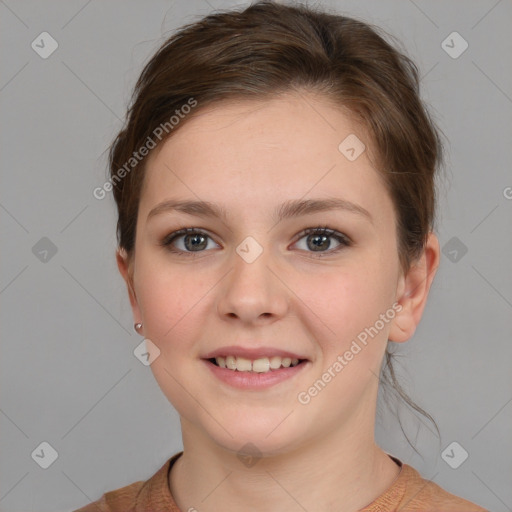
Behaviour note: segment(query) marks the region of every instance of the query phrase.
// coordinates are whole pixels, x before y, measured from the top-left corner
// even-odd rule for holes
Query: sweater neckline
[[[169,475],[175,462],[183,455],[183,451],[180,451],[167,460],[157,473],[147,483],[146,492],[142,491],[138,497],[138,500],[141,505],[136,507],[136,512],[154,512],[156,506],[161,506],[164,502],[171,512],[181,512],[173,497],[169,485]],[[388,488],[373,501],[360,510],[360,512],[377,512],[381,511],[384,504],[391,506],[400,502],[405,493],[406,487],[406,482],[409,472],[409,467],[399,459],[388,453],[385,453],[400,467],[400,471]],[[146,502],[148,506],[143,506]]]

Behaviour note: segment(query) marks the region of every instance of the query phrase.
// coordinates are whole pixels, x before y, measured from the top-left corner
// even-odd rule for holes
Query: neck
[[[314,439],[280,455],[262,458],[249,467],[242,464],[236,454],[221,447],[199,431],[194,426],[182,419],[183,441],[184,449],[183,454],[174,465],[170,474],[169,483],[172,495],[181,510],[199,510],[203,512],[218,510],[221,502],[223,512],[245,510],[250,502],[252,511],[257,512],[320,510],[342,512],[355,512],[368,505],[388,489],[399,474],[400,468],[386,453],[375,444],[373,436],[373,424],[363,432],[351,425],[318,439]]]

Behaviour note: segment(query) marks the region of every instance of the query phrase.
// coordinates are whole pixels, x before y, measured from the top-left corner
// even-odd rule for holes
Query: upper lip
[[[240,346],[231,346],[221,347],[204,355],[203,358],[207,359],[230,356],[241,357],[252,360],[260,359],[264,357],[271,357],[278,356],[283,358],[288,357],[292,359],[307,359],[305,356],[301,355],[274,347],[259,347],[249,348]]]

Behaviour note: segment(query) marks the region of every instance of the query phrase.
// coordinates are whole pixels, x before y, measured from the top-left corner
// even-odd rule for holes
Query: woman
[[[284,511],[485,511],[477,505],[447,492],[375,444],[374,431],[379,376],[389,342],[402,343],[411,338],[421,318],[439,261],[439,243],[433,231],[436,171],[441,161],[440,137],[418,95],[416,66],[366,23],[305,8],[258,2],[241,12],[221,12],[184,27],[158,50],[139,77],[126,125],[110,148],[110,182],[118,208],[118,266],[127,286],[137,332],[146,339],[144,355],[165,395],[180,414],[184,451],[172,456],[152,478],[108,493],[79,511]]]

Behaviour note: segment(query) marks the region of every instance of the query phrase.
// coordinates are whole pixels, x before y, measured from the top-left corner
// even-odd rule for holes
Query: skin
[[[422,255],[405,274],[399,266],[395,210],[381,178],[368,159],[370,142],[347,114],[316,94],[295,91],[271,100],[222,103],[201,110],[148,156],[145,183],[139,207],[134,258],[128,258],[123,249],[117,252],[117,262],[128,289],[135,322],[143,322],[142,334],[162,351],[151,367],[158,384],[181,418],[184,452],[171,471],[168,485],[181,511],[194,508],[202,512],[217,510],[220,502],[224,511],[245,510],[250,502],[252,511],[313,510],[352,512],[365,507],[385,491],[399,475],[399,468],[374,441],[374,432],[379,373],[388,339],[398,343],[409,340],[420,321],[439,260],[439,242],[432,232]],[[213,377],[199,357],[216,348],[235,344],[246,346],[270,345],[306,355],[310,362],[297,376],[265,391],[244,391],[229,387]],[[306,405],[299,403],[296,396],[310,387],[365,328],[371,326],[396,303],[403,309]],[[339,197],[366,208],[372,219],[340,209],[275,222],[271,217],[275,207],[290,199]],[[179,212],[164,212],[145,222],[150,210],[169,198],[210,201],[226,208],[228,220],[192,216]],[[208,246],[198,253],[184,245],[184,236],[173,243],[187,255],[179,256],[159,244],[167,235],[184,227],[198,228],[208,236]],[[331,236],[319,258],[307,236],[297,237],[304,229],[327,226],[349,237],[353,244],[343,247]],[[351,162],[337,149],[340,142],[353,132],[365,143],[367,150]],[[249,235],[263,247],[263,254],[249,264],[234,250]],[[263,454],[254,466],[246,467],[236,455],[248,441]]]

